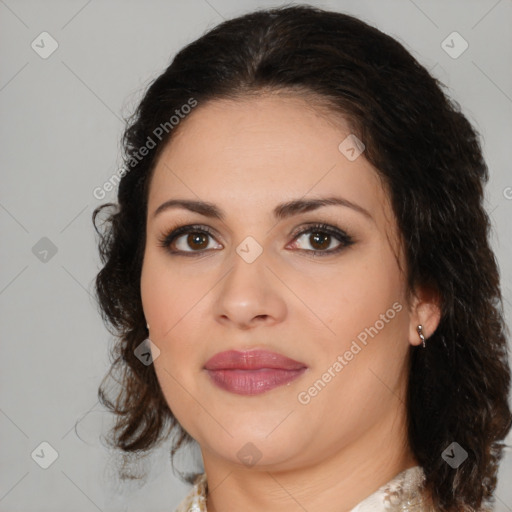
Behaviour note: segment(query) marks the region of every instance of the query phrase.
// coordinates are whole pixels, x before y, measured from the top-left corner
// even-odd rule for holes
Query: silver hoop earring
[[[421,324],[417,326],[417,331],[419,335],[420,339],[422,342],[423,348],[427,347],[426,346],[425,341],[425,337],[422,330],[423,329]]]

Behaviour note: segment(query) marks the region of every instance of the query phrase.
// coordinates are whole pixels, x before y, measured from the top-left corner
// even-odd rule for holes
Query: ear
[[[426,341],[434,333],[438,326],[441,318],[441,302],[439,293],[432,287],[423,286],[416,289],[412,295],[412,301],[410,309],[409,341],[411,345],[419,345],[422,343],[417,330],[418,325],[422,325],[422,331]]]

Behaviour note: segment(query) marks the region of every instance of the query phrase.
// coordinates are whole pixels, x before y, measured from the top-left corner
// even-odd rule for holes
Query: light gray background
[[[0,125],[2,186],[0,194],[1,254],[0,293],[2,346],[0,384],[0,511],[172,511],[189,488],[172,474],[165,446],[149,461],[150,474],[146,487],[116,485],[100,435],[111,421],[96,399],[97,388],[108,367],[109,335],[103,326],[91,294],[99,263],[90,215],[99,202],[92,193],[120,168],[119,141],[123,128],[122,117],[130,114],[145,88],[167,66],[173,54],[222,20],[257,8],[275,6],[281,2],[248,0],[133,1],[109,0],[44,1],[0,0]],[[486,203],[493,223],[493,244],[501,269],[507,321],[511,320],[512,187],[511,163],[512,63],[512,0],[434,1],[419,0],[355,1],[310,2],[318,6],[354,14],[400,40],[433,74],[444,82],[483,137],[483,146],[491,174]],[[501,467],[496,511],[512,510],[512,469],[512,457],[508,451]],[[470,44],[467,50],[455,60],[446,53],[440,43],[455,30]],[[58,452],[58,459],[47,469],[42,469],[30,455],[45,440]],[[45,30],[58,42],[58,49],[45,60],[30,45]],[[58,248],[55,255],[34,254],[33,247],[45,236]],[[104,199],[115,201],[115,190]]]

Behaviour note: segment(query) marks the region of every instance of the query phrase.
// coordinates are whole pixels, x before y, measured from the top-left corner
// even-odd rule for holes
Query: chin
[[[295,460],[297,454],[297,449],[291,446],[287,447],[280,446],[276,443],[259,441],[257,438],[252,441],[240,442],[233,442],[226,446],[211,446],[218,457],[225,460],[229,464],[237,466],[241,469],[260,471],[264,471],[268,470],[277,471],[295,468],[298,466]]]
[[[212,437],[212,431],[206,432],[202,435],[198,436],[197,440],[201,448],[205,447],[208,452],[215,454],[216,458],[224,459],[227,463],[254,470],[263,469],[282,470],[296,468],[300,458],[304,456],[310,443],[305,437],[297,438],[297,429],[284,429],[278,434],[272,431],[278,423],[274,422],[272,428],[261,430],[256,430],[248,424],[246,428],[235,429],[230,427],[229,431],[232,437],[224,431],[224,435]]]

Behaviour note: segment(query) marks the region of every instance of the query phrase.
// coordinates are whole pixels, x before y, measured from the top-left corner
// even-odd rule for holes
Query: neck
[[[207,503],[208,512],[237,509],[252,512],[264,510],[270,512],[290,512],[300,510],[321,510],[325,512],[347,512],[402,471],[418,464],[407,445],[405,413],[400,409],[394,410],[351,444],[335,451],[328,457],[307,466],[303,465],[284,470],[275,467],[247,468],[221,458],[203,448],[203,460],[209,488]]]

